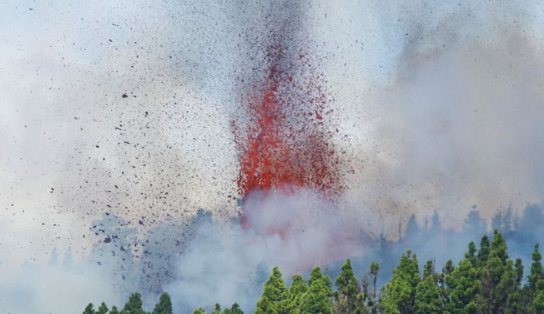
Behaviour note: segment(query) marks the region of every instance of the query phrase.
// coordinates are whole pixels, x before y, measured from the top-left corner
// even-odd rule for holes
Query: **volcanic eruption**
[[[242,104],[247,116],[245,125],[236,120],[232,122],[236,145],[239,153],[240,172],[237,181],[240,194],[244,199],[253,191],[267,193],[272,190],[279,193],[291,193],[301,189],[315,190],[329,198],[333,198],[343,190],[339,173],[339,159],[330,140],[337,130],[333,130],[326,124],[333,110],[328,106],[330,98],[324,87],[325,79],[315,68],[309,55],[303,51],[291,52],[283,41],[277,40],[268,46],[266,57],[266,77],[260,82],[255,82],[242,97]],[[242,225],[247,225],[247,212],[253,209],[243,205]]]

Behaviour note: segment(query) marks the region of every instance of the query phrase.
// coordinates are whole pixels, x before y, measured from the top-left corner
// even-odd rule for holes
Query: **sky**
[[[334,110],[332,127],[340,130],[334,144],[344,160],[346,189],[342,201],[347,208],[354,208],[361,226],[373,235],[395,227],[414,213],[420,224],[436,210],[440,212],[445,226],[458,229],[469,211],[476,208],[488,219],[498,210],[511,207],[518,211],[542,200],[544,177],[544,137],[543,48],[544,5],[538,1],[303,1],[292,16],[293,4],[287,1],[6,1],[0,3],[0,222],[0,270],[17,270],[23,265],[49,263],[55,247],[62,256],[69,249],[75,260],[84,263],[96,242],[91,222],[109,213],[128,220],[142,238],[151,228],[167,221],[186,221],[201,208],[212,210],[215,220],[227,220],[238,215],[237,154],[231,129],[231,120],[239,118],[241,79],[248,80],[262,72],[267,30],[279,19],[300,30],[292,40],[309,51],[325,78]]]

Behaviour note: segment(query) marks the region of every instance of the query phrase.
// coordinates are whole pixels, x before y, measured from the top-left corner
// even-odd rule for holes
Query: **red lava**
[[[317,74],[305,55],[301,54],[295,58],[287,58],[282,45],[277,45],[269,49],[268,60],[268,75],[263,82],[255,84],[251,91],[246,95],[242,105],[248,118],[247,123],[243,124],[233,121],[232,125],[239,156],[240,170],[237,182],[240,194],[245,199],[251,191],[257,190],[264,192],[272,189],[290,194],[300,188],[313,189],[332,197],[342,191],[339,172],[339,160],[333,147],[330,143],[333,133],[326,125],[328,115],[333,111],[328,108],[328,98],[322,87],[323,76]],[[247,226],[247,218],[245,213],[242,218],[242,225]],[[253,209],[243,208],[244,213]]]

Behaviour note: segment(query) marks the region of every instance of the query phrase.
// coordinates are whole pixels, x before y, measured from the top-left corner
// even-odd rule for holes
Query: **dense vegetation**
[[[263,287],[262,294],[255,307],[256,314],[318,313],[325,314],[348,313],[353,314],[396,313],[400,314],[419,313],[544,313],[544,273],[538,244],[534,246],[531,265],[525,278],[523,265],[520,259],[513,260],[509,258],[505,240],[501,232],[495,231],[491,239],[487,236],[482,237],[478,248],[474,242],[470,242],[464,257],[456,266],[451,260],[446,263],[441,271],[437,270],[432,260],[426,261],[421,272],[416,255],[409,251],[403,254],[389,281],[382,288],[377,287],[379,267],[378,263],[373,263],[360,281],[356,276],[349,259],[343,264],[339,276],[332,283],[330,278],[322,273],[319,267],[313,268],[307,281],[300,275],[292,276],[291,285],[287,286],[279,269],[275,267]],[[142,308],[141,294],[136,293],[131,295],[125,306],[120,310],[113,306],[111,310],[103,303],[96,311],[90,303],[83,314],[147,314]],[[172,314],[172,304],[168,294],[163,293],[151,314]],[[212,314],[243,314],[237,303],[224,310],[217,303]],[[205,310],[201,308],[195,310],[192,314],[205,314]]]

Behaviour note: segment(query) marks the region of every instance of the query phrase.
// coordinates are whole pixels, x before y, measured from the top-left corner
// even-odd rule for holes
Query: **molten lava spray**
[[[298,53],[296,57],[289,55],[283,44],[275,44],[269,47],[267,55],[267,76],[261,84],[255,84],[242,102],[247,115],[247,124],[242,126],[234,120],[233,125],[236,143],[239,152],[240,170],[237,182],[241,196],[246,198],[250,192],[257,190],[264,192],[275,190],[284,193],[294,192],[302,188],[316,190],[328,197],[333,197],[342,191],[339,172],[339,160],[330,141],[334,133],[325,123],[332,110],[328,108],[328,97],[323,88],[323,75],[317,74],[306,53]],[[252,209],[244,207],[244,217]],[[247,220],[243,218],[242,223],[246,224]]]

